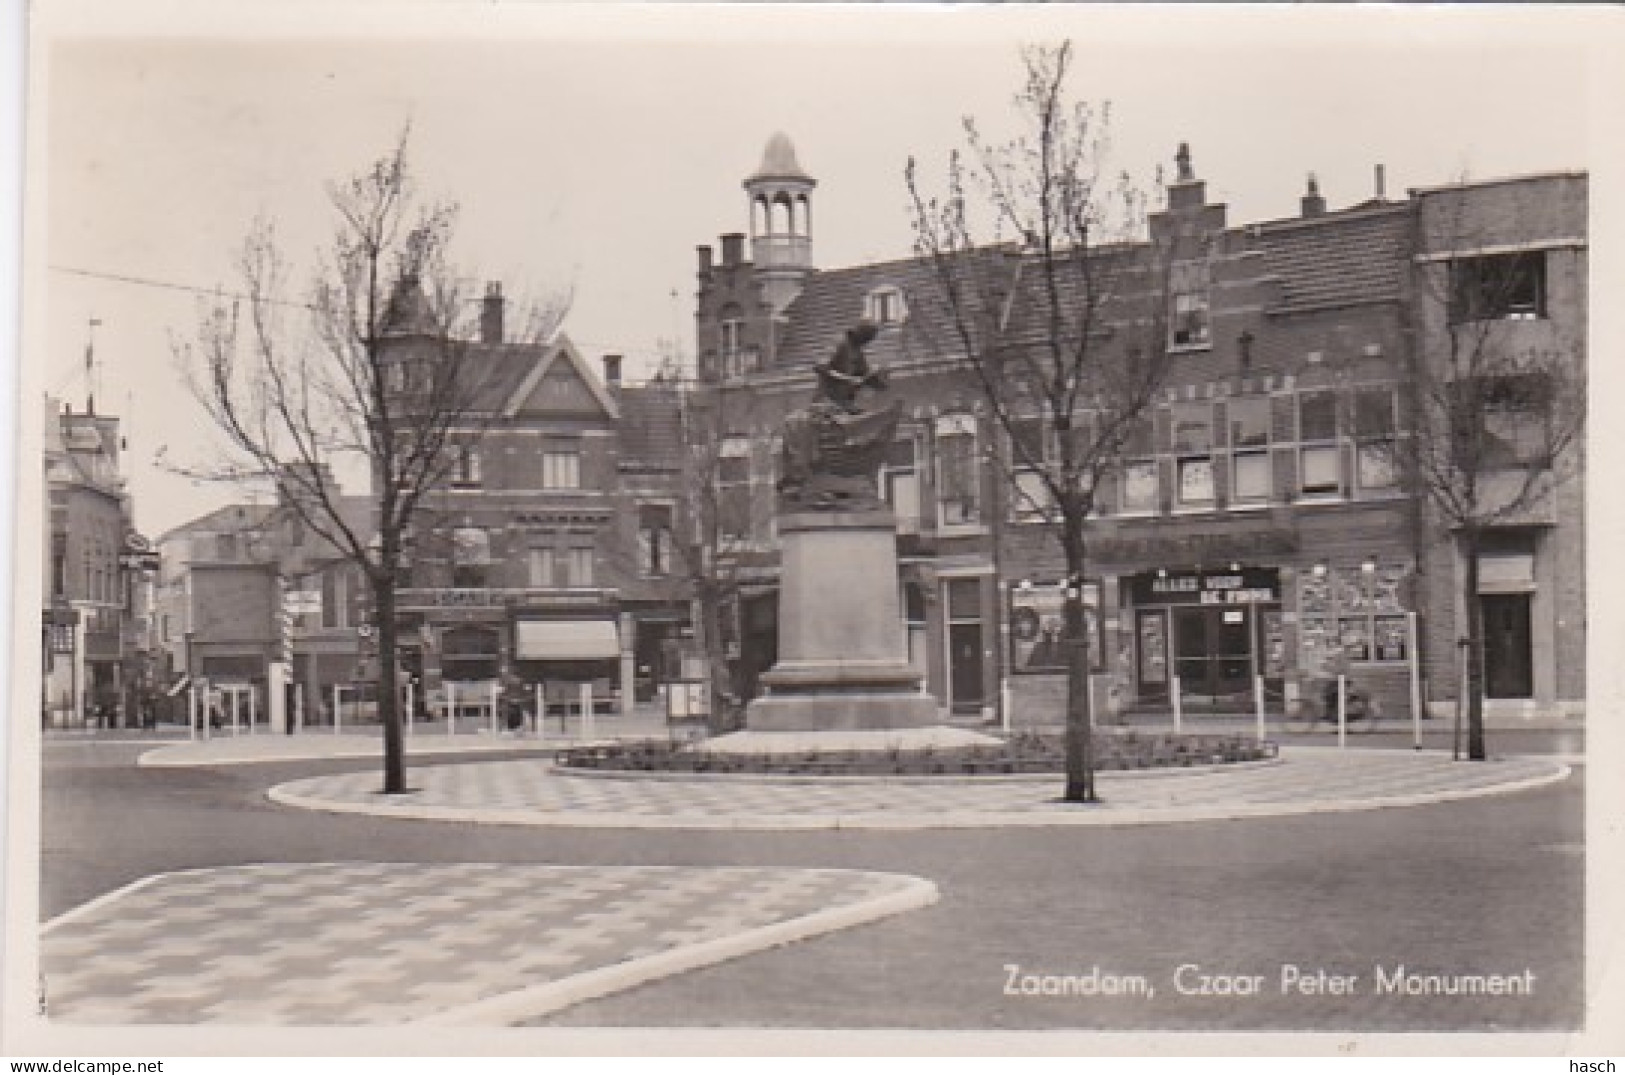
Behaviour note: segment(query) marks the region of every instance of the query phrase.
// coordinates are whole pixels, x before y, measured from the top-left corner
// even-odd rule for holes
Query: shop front
[[[1277,568],[1235,566],[1225,571],[1159,571],[1136,574],[1128,582],[1135,646],[1136,697],[1143,703],[1167,703],[1177,688],[1184,704],[1238,710],[1252,706],[1255,677],[1263,676],[1267,692],[1279,697],[1286,672],[1286,645],[1280,574]]]

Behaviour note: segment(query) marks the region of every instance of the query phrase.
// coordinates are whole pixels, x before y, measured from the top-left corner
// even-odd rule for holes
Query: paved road
[[[158,871],[255,862],[355,861],[834,867],[898,872],[930,878],[943,893],[937,906],[659,982],[558,1013],[547,1025],[665,1025],[1260,1030],[1564,1029],[1577,1025],[1580,1004],[1583,777],[1517,795],[1368,813],[1189,824],[1148,829],[789,833],[536,830],[314,814],[270,805],[263,789],[297,777],[353,769],[353,762],[253,766],[227,770],[136,770],[133,747],[53,744],[46,751],[43,913],[52,916],[108,890]],[[1534,975],[1532,995],[1512,997],[1374,996],[1369,992],[1376,963],[1424,973]],[[1142,976],[1154,996],[1006,996],[1010,964],[1042,989],[1044,977],[1100,970],[1121,985]],[[1281,965],[1361,977],[1353,996],[1280,995]],[[1180,981],[1199,987],[1201,974],[1261,975],[1259,997],[1185,996],[1174,988],[1177,967],[1197,963]]]

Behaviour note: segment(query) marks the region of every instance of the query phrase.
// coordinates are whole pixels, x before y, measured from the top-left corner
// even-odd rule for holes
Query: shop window
[[[1524,251],[1455,259],[1450,263],[1451,283],[1451,318],[1454,323],[1490,320],[1534,320],[1546,317],[1546,256],[1544,251]]]
[[[1362,388],[1355,393],[1354,421],[1357,450],[1357,478],[1361,491],[1378,491],[1391,489],[1397,484],[1396,397],[1392,388]]]
[[[1370,563],[1334,566],[1305,574],[1300,581],[1300,631],[1306,667],[1327,675],[1337,667],[1339,655],[1349,663],[1391,663],[1408,661],[1408,622],[1401,595],[1410,570],[1403,565]]]
[[[937,499],[940,524],[946,527],[975,525],[981,523],[981,470],[979,465],[976,420],[972,415],[957,414],[939,417],[936,428]]]
[[[889,447],[882,469],[880,483],[883,497],[895,516],[899,531],[903,533],[918,533],[920,517],[920,487],[918,467],[918,445],[913,435],[903,435],[896,438]]]
[[[1177,348],[1207,347],[1210,342],[1209,307],[1210,271],[1206,261],[1188,261],[1174,264],[1171,269],[1170,290],[1170,346]]]
[[[1298,397],[1299,455],[1299,492],[1305,496],[1338,495],[1342,489],[1337,438],[1337,397],[1333,391],[1302,392]]]

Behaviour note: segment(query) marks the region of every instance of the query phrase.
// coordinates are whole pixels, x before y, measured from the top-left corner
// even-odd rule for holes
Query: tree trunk
[[[1064,748],[1066,776],[1064,801],[1093,804],[1099,801],[1095,793],[1093,737],[1088,628],[1084,600],[1084,576],[1085,554],[1081,528],[1067,525],[1063,539],[1067,570],[1064,609],[1067,668],[1067,692]]]
[[[1478,761],[1487,760],[1484,729],[1484,670],[1482,605],[1479,595],[1479,561],[1480,533],[1475,527],[1463,528],[1460,546],[1465,560],[1463,576],[1463,599],[1467,622],[1467,645],[1464,658],[1467,662],[1468,759]]]
[[[371,577],[376,623],[378,674],[377,702],[384,739],[384,794],[402,794],[406,792],[403,728],[397,671],[397,627],[395,611],[395,572],[384,569]]]
[[[707,722],[709,731],[714,735],[733,730],[732,713],[726,708],[731,691],[721,627],[721,601],[714,587],[705,586],[700,589],[702,648],[705,655],[711,697]]]

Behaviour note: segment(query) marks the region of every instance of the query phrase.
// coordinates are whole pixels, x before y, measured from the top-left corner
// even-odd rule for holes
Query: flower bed
[[[631,772],[721,773],[820,776],[958,776],[1060,773],[1065,769],[1064,738],[1058,734],[1023,732],[999,743],[986,746],[868,751],[838,750],[751,755],[711,753],[663,740],[647,740],[562,750],[556,756],[556,763],[567,768]],[[1093,737],[1097,771],[1192,767],[1255,761],[1275,756],[1275,744],[1237,735],[1130,733],[1098,733]]]

